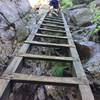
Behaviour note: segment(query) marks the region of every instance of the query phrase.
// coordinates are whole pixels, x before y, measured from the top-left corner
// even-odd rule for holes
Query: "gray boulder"
[[[92,13],[90,9],[86,7],[77,8],[77,6],[75,10],[75,7],[72,11],[71,9],[69,15],[70,13],[70,19],[75,25],[82,26],[86,25],[91,23],[91,19]]]
[[[100,0],[96,0],[96,6],[100,7]]]
[[[90,59],[84,66],[93,76],[97,81],[98,79],[100,83],[100,53],[98,53]]]

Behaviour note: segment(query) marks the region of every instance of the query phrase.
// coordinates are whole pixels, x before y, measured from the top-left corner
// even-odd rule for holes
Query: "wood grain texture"
[[[16,81],[20,83],[34,82],[48,84],[59,84],[63,85],[72,84],[70,85],[74,84],[78,85],[78,84],[82,85],[86,85],[90,83],[86,80],[83,80],[79,79],[76,77],[60,77],[46,76],[40,76],[34,75],[24,74],[14,73],[12,74],[4,74],[1,78],[5,79],[6,80],[11,80]]]
[[[17,56],[26,58],[30,59],[41,60],[45,60],[58,61],[66,61],[71,62],[75,60],[74,58],[70,57],[65,57],[51,56],[41,55],[27,54],[20,54]]]
[[[75,46],[67,44],[63,44],[51,43],[44,42],[32,41],[25,41],[25,43],[28,43],[33,45],[38,46],[51,47],[57,47],[70,48],[74,48]]]

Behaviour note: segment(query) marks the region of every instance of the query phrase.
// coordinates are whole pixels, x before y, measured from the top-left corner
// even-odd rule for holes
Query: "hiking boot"
[[[58,16],[58,15],[55,11],[51,12],[56,16]]]

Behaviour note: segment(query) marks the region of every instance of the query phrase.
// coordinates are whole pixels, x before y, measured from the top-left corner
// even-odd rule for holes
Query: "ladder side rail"
[[[80,60],[78,54],[76,50],[76,48],[70,48],[71,53],[72,57],[76,59],[76,61],[73,61],[73,66],[76,73],[75,73],[77,77],[78,78],[88,80],[85,73]],[[82,100],[95,100],[91,89],[89,85],[90,84],[86,85],[79,85],[79,88],[81,95]],[[68,26],[63,13],[62,14],[61,12],[64,23],[65,28],[66,26],[65,31],[66,29],[66,35],[71,38],[72,38],[72,35],[71,34]],[[73,39],[68,39],[69,44],[76,46],[75,45]]]

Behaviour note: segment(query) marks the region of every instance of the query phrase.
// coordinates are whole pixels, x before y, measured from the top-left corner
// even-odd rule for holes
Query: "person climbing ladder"
[[[50,0],[49,5],[49,16],[53,15],[52,14],[52,13],[56,15],[57,17],[60,9],[60,5],[59,0]]]

